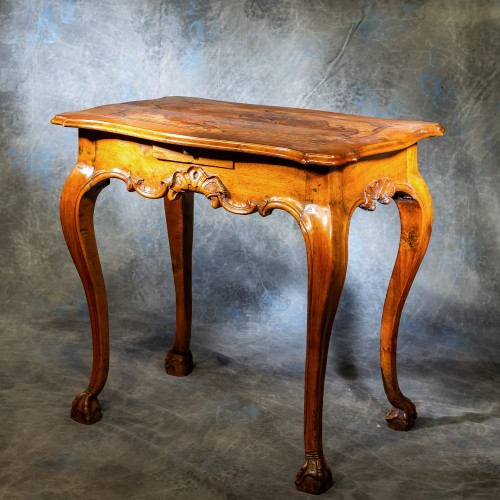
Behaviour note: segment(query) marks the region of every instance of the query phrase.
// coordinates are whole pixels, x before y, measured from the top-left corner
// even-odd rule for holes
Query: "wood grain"
[[[426,137],[442,135],[444,130],[439,124],[417,121],[408,121],[366,117],[321,111],[292,108],[244,104],[185,97],[166,97],[158,99],[107,105],[81,111],[58,114],[52,120],[53,124],[111,132],[179,145],[252,153],[284,158],[305,164],[314,164],[328,166],[339,165],[375,154],[393,151],[407,147]]]
[[[171,200],[167,197],[164,198],[164,204],[167,226],[176,297],[176,332],[174,342],[165,359],[165,369],[168,374],[178,376],[185,376],[192,372],[194,364],[190,348],[192,313],[192,258],[194,211],[194,192],[187,192],[181,197]]]
[[[93,360],[91,376],[87,389],[76,396],[73,402],[70,415],[77,423],[92,424],[102,419],[101,407],[97,397],[106,383],[109,366],[109,332],[108,311],[105,286],[97,248],[94,230],[93,217],[96,199],[101,190],[109,184],[108,180],[93,184],[89,182],[92,171],[84,164],[78,163],[71,173],[66,182],[61,196],[60,211],[61,222],[64,236],[73,261],[82,281],[88,304],[91,326],[93,350]]]
[[[431,198],[425,183],[418,171],[416,142],[421,138],[443,133],[439,125],[350,116],[324,112],[217,102],[191,98],[166,98],[157,100],[106,106],[87,111],[58,115],[52,122],[80,127],[78,162],[66,182],[61,199],[61,220],[67,244],[81,278],[88,301],[93,341],[93,363],[89,385],[73,402],[71,415],[76,421],[88,424],[98,421],[102,415],[97,396],[104,386],[108,370],[109,349],[106,293],[93,230],[93,210],[98,193],[112,178],[123,181],[127,189],[147,198],[164,198],[176,296],[176,336],[164,362],[168,374],[180,376],[188,375],[194,367],[190,348],[192,308],[191,267],[193,236],[193,199],[195,193],[203,195],[213,208],[222,208],[234,214],[267,216],[276,208],[290,213],[299,225],[305,240],[308,269],[308,304],[304,394],[304,435],[305,461],[296,476],[296,488],[317,495],[331,487],[333,478],[324,456],[322,438],[323,395],[330,337],[346,273],[348,236],[351,217],[357,207],[373,212],[378,204],[397,203],[401,218],[400,247],[388,290],[382,318],[380,354],[383,384],[392,408],[386,416],[389,427],[398,430],[410,430],[417,415],[415,404],[401,392],[397,377],[396,354],[399,325],[405,301],[428,244],[433,219]]]

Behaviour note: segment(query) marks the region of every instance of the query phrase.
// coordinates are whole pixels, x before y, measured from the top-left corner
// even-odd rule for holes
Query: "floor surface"
[[[195,371],[185,379],[167,376],[163,369],[163,357],[172,337],[159,322],[111,316],[112,336],[110,377],[100,397],[105,418],[93,426],[80,425],[69,419],[69,407],[74,394],[85,388],[90,367],[90,337],[86,320],[35,319],[17,314],[3,314],[2,319],[0,396],[2,425],[0,429],[0,497],[8,499],[124,498],[139,499],[303,499],[309,497],[294,490],[294,475],[302,463],[303,332],[274,326],[273,336],[262,325],[236,324],[221,327],[194,325]],[[500,499],[500,366],[496,362],[467,359],[467,354],[441,346],[439,350],[421,350],[412,358],[403,345],[401,355],[401,385],[418,406],[419,418],[416,427],[408,433],[393,432],[383,423],[387,405],[378,371],[376,342],[373,337],[373,358],[354,360],[346,352],[343,338],[335,338],[331,347],[345,357],[331,357],[328,370],[324,415],[324,453],[334,473],[334,486],[321,498],[344,499]]]

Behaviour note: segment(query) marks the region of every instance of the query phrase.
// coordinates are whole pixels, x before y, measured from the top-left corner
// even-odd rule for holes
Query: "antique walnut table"
[[[191,289],[194,193],[200,193],[209,199],[213,208],[222,207],[231,213],[245,215],[256,212],[265,217],[277,208],[292,214],[300,227],[306,244],[308,271],[308,299],[304,410],[305,462],[296,475],[296,489],[318,495],[332,485],[332,476],[322,451],[322,411],[325,373],[330,335],[346,272],[349,222],[355,208],[375,211],[376,201],[387,205],[393,198],[400,212],[401,230],[399,250],[388,290],[382,317],[380,354],[383,383],[392,408],[386,416],[389,427],[403,431],[411,428],[417,416],[415,405],[400,390],[397,379],[396,354],[398,328],[404,303],[429,241],[433,217],[431,197],[417,166],[417,140],[442,135],[443,129],[435,123],[381,119],[310,110],[231,103],[184,97],[168,97],[159,99],[108,105],[82,111],[58,114],[51,123],[79,128],[78,160],[63,189],[60,206],[62,227],[67,244],[84,286],[89,309],[93,344],[93,364],[88,388],[75,397],[70,416],[79,423],[92,424],[102,417],[97,395],[102,391],[107,377],[109,356],[107,300],[93,226],[93,212],[98,193],[114,178],[122,180],[128,189],[148,198],[164,198],[164,202],[176,294],[176,336],[164,362],[168,374],[186,376],[194,369],[190,347],[192,306]]]

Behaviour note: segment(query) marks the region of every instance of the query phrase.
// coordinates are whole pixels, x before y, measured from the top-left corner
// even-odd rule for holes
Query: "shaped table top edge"
[[[50,122],[57,125],[100,131],[171,144],[267,156],[290,160],[304,165],[337,166],[371,156],[400,150],[406,148],[425,138],[443,135],[444,129],[438,123],[380,118],[344,114],[325,111],[234,103],[196,98],[174,97],[144,101],[137,101],[101,106],[80,111],[57,114]],[[271,133],[275,130],[283,134],[283,130],[295,132],[294,140],[290,141],[289,133],[285,138],[283,146],[249,140],[231,140],[231,132],[214,133],[208,126],[188,135],[167,130],[170,121],[148,123],[134,118],[110,116],[110,109],[116,114],[127,111],[135,105],[139,109],[164,111],[200,120],[201,128],[204,124],[201,118],[212,118],[217,125],[217,119],[224,120],[223,126],[231,123],[234,114],[235,122],[241,127],[235,129],[241,138],[242,123],[249,124],[245,132],[251,136],[257,126],[262,130],[262,134]],[[362,142],[356,137],[337,140],[337,144],[328,145],[329,130],[318,130],[318,135],[323,135],[323,147],[318,147],[318,151],[314,150],[314,144],[304,144],[305,148],[289,142],[300,142],[301,132],[310,134],[315,128],[307,129],[301,125],[295,126],[259,122],[259,116],[272,117],[276,116],[297,119],[321,118],[323,124],[325,119],[351,124],[365,123],[380,124],[387,127],[394,137]],[[172,110],[168,107],[160,108],[144,105],[171,102],[176,106],[195,106],[233,111],[233,114],[220,118],[209,113]],[[235,112],[243,112],[248,110],[250,118]],[[325,145],[331,148],[325,152]],[[177,126],[181,131],[183,126]]]

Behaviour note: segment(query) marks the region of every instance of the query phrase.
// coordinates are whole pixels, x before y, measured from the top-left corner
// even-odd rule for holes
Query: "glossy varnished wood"
[[[87,182],[92,167],[79,163],[73,170],[66,182],[61,196],[60,213],[63,231],[66,242],[84,287],[90,314],[93,348],[93,361],[91,377],[87,389],[77,395],[73,402],[71,410],[71,417],[80,423],[91,424],[100,420],[102,416],[101,409],[97,397],[105,385],[109,367],[109,333],[108,312],[105,286],[99,259],[94,231],[93,218],[95,203],[98,195],[102,188],[109,184],[109,180],[105,179],[99,183],[92,184]]]
[[[371,155],[408,147],[423,138],[442,134],[443,130],[438,124],[425,122],[394,120],[292,108],[233,103],[186,97],[166,97],[161,99],[107,105],[81,111],[59,114],[53,118],[52,123],[67,126],[78,127],[116,133],[179,145],[204,147],[213,149],[260,154],[284,158],[306,164],[315,164],[328,166],[339,165]]]
[[[165,368],[168,374],[178,376],[185,376],[192,372],[193,366],[193,360],[190,348],[192,312],[192,257],[193,235],[194,205],[194,192],[186,192],[181,198],[172,201],[165,197],[164,202],[173,274],[176,294],[176,331],[174,343],[165,358]]]
[[[383,381],[385,390],[388,398],[393,407],[386,415],[386,419],[390,427],[396,430],[405,431],[413,427],[417,414],[415,406],[411,400],[403,395],[399,387],[397,376],[396,355],[399,324],[403,308],[415,276],[425,254],[431,234],[433,218],[432,200],[424,181],[418,172],[416,149],[411,149],[408,154],[408,185],[400,186],[394,197],[400,214],[401,224],[401,233],[398,254],[388,290],[382,318],[380,356]]]
[[[397,430],[409,430],[418,414],[411,400],[401,392],[397,378],[396,352],[399,323],[405,301],[428,244],[432,223],[432,202],[424,181],[418,171],[416,141],[424,137],[443,134],[438,124],[357,117],[324,112],[237,104],[189,98],[166,98],[157,100],[105,106],[80,112],[57,115],[52,122],[80,128],[78,161],[65,185],[61,200],[61,220],[67,244],[83,283],[89,306],[93,343],[93,365],[88,389],[76,396],[70,415],[79,422],[90,424],[102,418],[97,396],[104,386],[108,370],[109,347],[106,294],[93,229],[93,211],[98,192],[113,178],[122,180],[128,189],[148,198],[164,198],[176,297],[176,336],[164,362],[168,374],[179,376],[189,375],[194,366],[190,348],[192,296],[193,193],[203,194],[215,209],[221,207],[232,213],[270,215],[274,209],[281,209],[291,214],[299,224],[306,246],[308,270],[308,301],[304,409],[304,433],[305,461],[296,476],[296,488],[317,495],[332,486],[332,474],[324,457],[322,443],[322,415],[324,384],[330,336],[347,269],[349,223],[355,208],[374,211],[378,203],[385,204],[395,200],[401,216],[401,234],[399,250],[383,310],[380,357],[384,388],[392,407],[386,417],[389,426]]]

